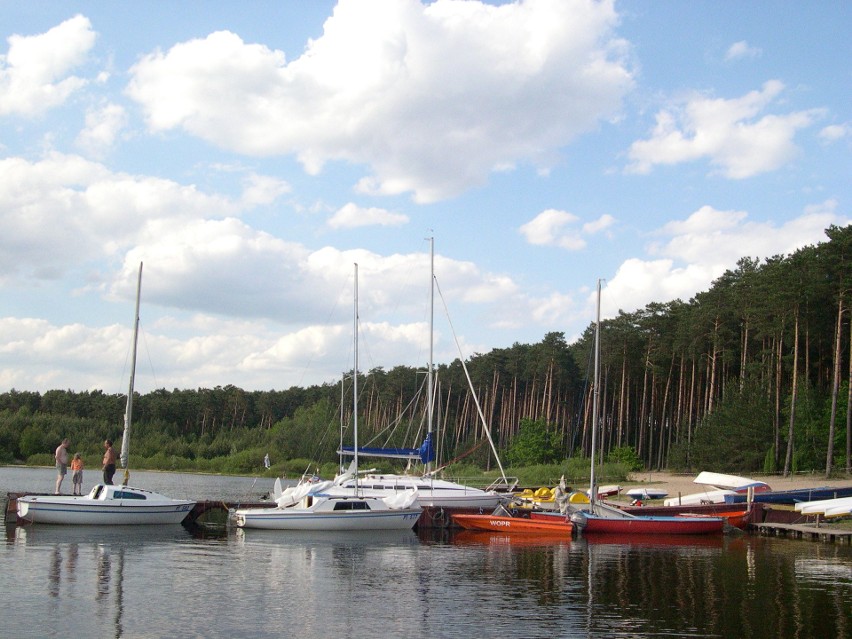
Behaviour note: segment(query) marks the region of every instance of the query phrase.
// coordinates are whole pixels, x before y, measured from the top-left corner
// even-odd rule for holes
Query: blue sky
[[[233,386],[261,390],[334,381],[352,366],[352,263],[360,264],[360,369],[423,366],[428,362],[429,241],[434,236],[436,277],[441,293],[435,305],[435,360],[439,363],[521,343],[536,343],[553,330],[573,341],[594,318],[593,287],[603,278],[603,316],[677,298],[687,300],[745,256],[766,258],[825,240],[826,226],[850,224],[852,6],[847,2],[654,2],[345,0],[340,2],[2,2],[0,34],[0,390],[98,389],[120,393],[126,385],[136,270],[144,262],[137,390]]]

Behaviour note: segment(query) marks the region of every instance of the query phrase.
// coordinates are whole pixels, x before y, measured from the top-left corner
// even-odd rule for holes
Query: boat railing
[[[486,491],[501,492],[511,493],[519,486],[519,479],[516,477],[499,477],[485,488]]]

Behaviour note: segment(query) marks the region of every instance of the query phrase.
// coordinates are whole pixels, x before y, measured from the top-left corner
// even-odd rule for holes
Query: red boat
[[[572,520],[578,527],[584,535],[602,533],[612,534],[616,533],[657,534],[722,534],[726,519],[721,517],[693,516],[689,515],[675,516],[643,516],[609,517],[597,515],[583,511],[579,511],[572,515]]]
[[[720,517],[726,519],[728,524],[736,528],[745,529],[750,522],[751,516],[751,509],[745,504],[704,504],[704,505],[678,506],[623,506],[622,510],[633,515],[642,516],[703,516]]]
[[[452,519],[459,525],[468,530],[476,530],[507,533],[542,534],[571,535],[573,528],[573,523],[564,517],[532,518],[508,515],[484,514],[453,514]]]

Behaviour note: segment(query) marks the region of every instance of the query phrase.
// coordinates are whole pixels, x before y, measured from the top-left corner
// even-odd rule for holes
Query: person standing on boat
[[[107,439],[104,443],[105,449],[105,453],[103,459],[103,478],[104,484],[111,485],[113,484],[113,479],[116,469],[116,453],[113,447],[112,441]]]
[[[84,464],[79,452],[74,455],[71,463],[73,495],[82,495],[82,486],[83,470]]]
[[[61,493],[61,485],[66,474],[67,474],[68,458],[68,451],[67,449],[70,444],[69,438],[64,438],[55,451],[55,460],[57,472],[57,477],[55,487],[55,494],[58,495]]]

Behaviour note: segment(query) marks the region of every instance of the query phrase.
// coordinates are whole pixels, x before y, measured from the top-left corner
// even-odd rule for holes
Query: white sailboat
[[[17,514],[20,519],[31,523],[89,525],[180,524],[197,502],[191,500],[176,499],[135,487],[96,484],[87,495],[77,496],[51,495],[47,496],[34,495],[17,498]],[[140,262],[137,285],[130,380],[124,420],[124,429],[120,462],[125,469],[125,485],[128,480],[128,462],[135,375],[136,351],[138,336],[142,270]]]
[[[354,344],[353,436],[354,442],[354,487],[352,491],[332,492],[333,482],[303,482],[276,495],[277,506],[270,508],[247,508],[234,510],[233,519],[237,527],[282,530],[350,531],[373,530],[399,530],[412,529],[419,519],[423,509],[417,504],[417,489],[409,489],[389,495],[375,496],[363,494],[358,485],[358,386],[358,267],[355,263]]]
[[[427,374],[427,434],[423,445],[416,449],[358,449],[357,455],[418,460],[424,464],[424,473],[420,475],[388,473],[364,473],[358,476],[350,469],[336,477],[333,486],[328,489],[333,494],[351,494],[357,489],[361,494],[379,497],[391,496],[402,491],[417,489],[417,503],[422,507],[456,508],[492,510],[506,499],[506,495],[492,490],[482,489],[435,477],[430,465],[434,457],[432,440],[434,417],[434,367],[433,360],[434,312],[434,239],[430,237],[430,283],[429,360]],[[355,455],[355,448],[342,447],[340,453],[350,455]],[[504,484],[509,484],[500,466]]]

